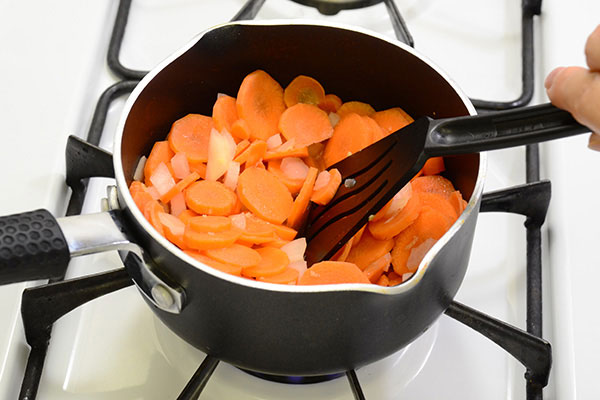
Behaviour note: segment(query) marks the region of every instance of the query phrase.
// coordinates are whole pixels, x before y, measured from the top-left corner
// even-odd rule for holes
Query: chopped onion
[[[272,151],[281,152],[293,149],[295,145],[295,138],[290,138],[292,139],[288,140],[282,144],[282,145]]]
[[[239,175],[240,171],[240,163],[233,161],[231,161],[225,175],[224,181],[224,185],[234,191],[236,190]]]
[[[408,201],[412,195],[412,187],[409,181],[393,198],[390,206],[382,218],[387,222],[392,218],[405,207]]]
[[[232,215],[230,217],[232,225],[237,228],[241,230],[245,230],[246,228],[246,216],[242,213],[238,214]]]
[[[189,164],[185,153],[181,152],[175,154],[171,159],[171,164],[173,171],[175,177],[179,179],[183,179],[187,177],[190,173]]]
[[[185,224],[175,216],[163,212],[159,212],[158,215],[161,224],[167,229],[175,236],[181,236],[184,234]]]
[[[407,260],[407,268],[411,271],[415,271],[427,252],[431,249],[436,242],[436,239],[429,238],[419,245],[414,247],[411,251],[409,256]]]
[[[295,157],[286,157],[281,160],[280,168],[285,176],[291,179],[306,179],[309,169],[308,165],[306,165],[302,159]]]
[[[174,185],[175,187],[175,182],[168,168],[164,162],[161,162],[156,168],[154,172],[150,178],[151,183],[157,190],[160,196],[162,196],[168,192]]]
[[[313,191],[317,191],[323,188],[329,183],[331,176],[331,174],[327,171],[321,171],[318,175],[313,188]]]
[[[307,245],[306,240],[303,236],[302,238],[296,239],[282,246],[280,249],[285,252],[288,256],[291,264],[298,261],[303,261]]]
[[[147,187],[147,191],[151,196],[154,200],[158,200],[161,197],[158,191],[154,186],[149,186],[151,187]]]
[[[133,177],[134,180],[139,181],[143,181],[144,179],[144,169],[147,158],[143,155],[138,162]]]
[[[222,97],[226,97],[229,96],[223,93],[217,93],[217,99],[221,98]]]
[[[185,197],[183,193],[184,192],[180,192],[171,199],[170,204],[171,210],[171,214],[177,217],[187,208],[185,201]]]
[[[307,269],[307,265],[306,261],[297,261],[293,262],[289,262],[291,263],[287,265],[290,268],[296,269],[299,273],[299,275],[298,279],[300,279]]]
[[[231,135],[227,132],[220,133],[216,129],[212,129],[209,137],[208,154],[208,158],[206,172],[206,180],[211,180],[215,181],[221,177],[227,171],[229,164],[233,159],[235,154],[236,146],[235,142]]]
[[[266,142],[268,150],[272,150],[282,145],[283,143],[282,139],[280,134],[276,134],[268,138]]]
[[[337,125],[341,118],[337,113],[331,112],[328,115],[332,127],[334,127]]]
[[[410,272],[402,274],[402,278],[403,282],[404,282],[411,278],[414,274],[413,272]]]

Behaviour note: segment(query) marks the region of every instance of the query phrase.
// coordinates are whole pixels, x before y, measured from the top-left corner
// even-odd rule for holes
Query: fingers
[[[598,25],[588,38],[586,44],[585,48],[585,52],[587,63],[589,67],[592,71],[596,71],[600,72],[600,25]]]
[[[588,146],[591,149],[596,151],[600,151],[600,135],[595,133],[593,133],[590,137],[589,139]]]
[[[551,72],[546,80],[545,84],[548,96],[553,104],[570,112],[578,122],[588,127],[591,131],[600,133],[600,72],[593,72],[581,67],[565,67]]]

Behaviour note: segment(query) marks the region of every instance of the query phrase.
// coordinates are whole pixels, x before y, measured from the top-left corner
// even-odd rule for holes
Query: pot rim
[[[450,77],[432,61],[408,45],[367,29],[350,25],[306,19],[275,19],[258,21],[239,21],[220,24],[207,29],[194,36],[191,40],[154,67],[139,83],[128,97],[121,115],[114,138],[113,162],[117,186],[120,196],[120,203],[124,202],[138,224],[159,243],[166,249],[186,263],[212,276],[237,284],[257,289],[279,292],[309,293],[343,291],[355,291],[394,295],[409,291],[419,283],[427,270],[430,263],[440,250],[461,227],[470,215],[478,212],[478,205],[482,194],[487,168],[487,155],[479,152],[479,168],[476,182],[470,199],[464,211],[450,228],[427,253],[410,279],[402,284],[392,287],[384,287],[374,284],[289,285],[269,283],[251,280],[225,273],[202,263],[187,254],[165,238],[149,223],[135,204],[127,186],[121,160],[121,144],[125,125],[131,109],[140,94],[151,80],[167,66],[189,50],[208,32],[228,26],[288,26],[292,25],[328,27],[352,31],[376,38],[401,48],[426,63],[444,79],[458,95],[471,115],[477,114],[475,108],[468,97]]]

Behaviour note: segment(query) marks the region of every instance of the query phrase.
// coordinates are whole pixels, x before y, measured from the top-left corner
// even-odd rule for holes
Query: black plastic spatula
[[[325,206],[316,207],[310,211],[304,233],[308,242],[306,258],[309,265],[332,257],[368,220],[369,216],[376,213],[405,185],[414,177],[430,157],[465,154],[535,143],[589,132],[588,128],[577,123],[569,113],[548,103],[541,105],[475,116],[441,119],[421,118],[409,125],[332,166],[338,169],[342,176],[342,184],[333,199]]]

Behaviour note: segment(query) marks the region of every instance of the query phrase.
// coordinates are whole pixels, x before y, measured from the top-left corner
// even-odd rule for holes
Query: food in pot
[[[311,202],[324,206],[332,199],[341,183],[341,174],[335,169],[325,170],[337,162],[412,122],[412,118],[398,107],[376,112],[371,105],[358,101],[343,102],[338,96],[326,93],[318,81],[308,76],[298,76],[284,89],[266,72],[258,69],[245,77],[236,96],[218,95],[211,116],[190,114],[174,122],[166,140],[155,143],[147,159],[142,158],[129,189],[136,204],[157,231],[192,257],[223,272],[260,281],[282,284],[372,283],[384,286],[394,286],[410,278],[427,252],[450,227],[465,208],[466,202],[450,181],[439,175],[445,170],[443,158],[430,159],[416,178],[408,184],[382,209],[330,260],[315,264],[308,269],[303,257],[307,241],[296,236],[306,217]]]

